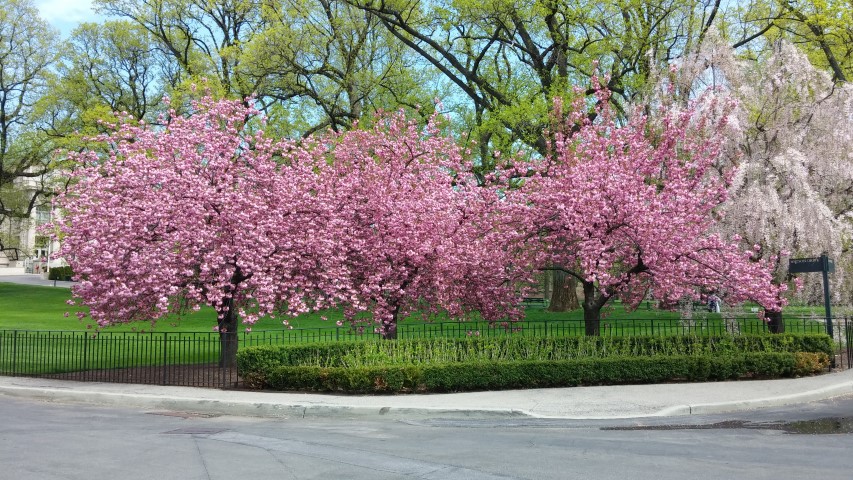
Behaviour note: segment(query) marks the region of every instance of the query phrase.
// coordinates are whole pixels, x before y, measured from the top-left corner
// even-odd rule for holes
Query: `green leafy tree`
[[[699,41],[714,21],[720,9],[720,2],[692,2],[681,0],[636,0],[561,2],[544,0],[522,3],[507,0],[459,1],[387,0],[382,1],[346,0],[373,16],[391,35],[418,55],[422,62],[437,70],[454,89],[447,101],[464,120],[465,127],[479,152],[478,170],[484,174],[499,166],[503,159],[518,160],[516,156],[499,154],[525,149],[542,158],[555,152],[551,106],[553,97],[574,98],[578,93],[573,88],[578,85],[592,85],[594,76],[603,77],[618,111],[644,87],[649,73],[660,64],[666,64]],[[555,309],[564,310],[578,307],[573,280],[569,277],[562,286],[563,275],[554,275]],[[594,87],[583,93],[594,103]]]
[[[57,33],[40,17],[36,8],[27,0],[0,0],[0,229],[7,230],[10,226],[5,224],[25,219],[50,191],[45,175],[48,171],[53,144],[42,128],[45,122],[43,96],[52,75],[52,69],[57,59]]]
[[[259,99],[279,125],[286,125],[288,132],[305,135],[328,128],[338,131],[350,128],[355,121],[370,122],[375,111],[403,108],[419,112],[426,118],[432,113],[432,99],[437,96],[429,70],[419,69],[415,55],[379,25],[378,19],[340,0],[286,0],[264,10],[264,30],[256,35],[246,47],[247,54],[241,66],[260,88]]]
[[[147,31],[129,21],[119,20],[99,24],[86,22],[73,31],[65,46],[62,57],[57,67],[58,74],[45,95],[50,98],[50,132],[62,149],[78,150],[88,143],[87,138],[105,132],[105,125],[117,122],[117,112],[129,115],[138,120],[156,121],[160,103],[172,79],[175,65],[172,59],[164,54]]]
[[[261,3],[247,0],[237,0],[225,2],[213,2],[202,0],[98,0],[97,4],[104,13],[128,19],[148,32],[158,43],[165,53],[172,57],[180,68],[180,75],[173,79],[173,94],[205,78],[208,86],[224,97],[244,98],[258,91],[258,85],[250,78],[240,74],[240,63],[243,58],[243,46],[261,26]]]
[[[853,8],[849,1],[829,0],[752,0],[733,10],[732,20],[729,24],[729,34],[735,47],[747,47],[754,54],[772,52],[772,48],[780,39],[789,41],[805,52],[812,64],[831,73],[832,79],[837,82],[849,81],[853,76]]]

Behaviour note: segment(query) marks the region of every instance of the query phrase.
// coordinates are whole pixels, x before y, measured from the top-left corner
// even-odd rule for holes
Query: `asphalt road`
[[[721,415],[659,418],[636,420],[460,419],[420,418],[414,421],[316,418],[273,419],[226,416],[209,417],[177,412],[70,406],[0,396],[0,479],[182,479],[217,479],[240,480],[263,479],[425,479],[429,480],[488,479],[774,479],[851,478],[853,433],[799,434],[788,428],[799,420],[821,432],[853,432],[853,395],[833,400],[795,407]]]

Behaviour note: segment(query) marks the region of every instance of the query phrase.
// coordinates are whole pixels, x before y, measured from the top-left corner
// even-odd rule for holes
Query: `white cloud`
[[[96,14],[92,8],[92,0],[38,0],[35,5],[39,10],[42,17],[52,25],[66,35],[78,25],[82,22],[91,21],[99,21],[102,17]]]

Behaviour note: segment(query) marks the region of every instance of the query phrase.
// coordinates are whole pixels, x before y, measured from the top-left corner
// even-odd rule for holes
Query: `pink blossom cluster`
[[[478,187],[459,148],[450,137],[440,135],[435,117],[425,129],[397,114],[382,117],[372,129],[327,136],[309,145],[308,153],[328,163],[328,169],[318,178],[317,195],[324,203],[335,205],[335,215],[327,229],[329,240],[340,246],[336,260],[347,294],[345,314],[350,321],[357,321],[361,312],[370,312],[381,333],[391,333],[397,321],[417,312],[426,316],[445,314],[452,318],[464,318],[476,312],[489,321],[519,316],[516,282],[526,279],[531,270],[510,269],[517,261],[505,248],[511,232],[499,225],[503,205],[494,189]]]
[[[564,131],[554,132],[554,155],[531,166],[539,173],[512,187],[497,181],[479,186],[463,153],[451,137],[441,134],[435,117],[424,127],[407,120],[402,113],[377,116],[374,128],[319,135],[298,141],[274,141],[264,134],[258,113],[239,102],[202,100],[194,104],[192,116],[164,115],[161,128],[125,122],[100,140],[112,146],[107,155],[89,151],[72,155],[79,163],[70,189],[60,199],[65,221],[56,227],[64,238],[61,253],[74,268],[80,281],[74,290],[99,325],[159,318],[209,305],[219,312],[218,332],[236,331],[238,318],[250,326],[263,316],[289,317],[321,308],[342,307],[350,323],[373,322],[378,332],[393,337],[397,321],[417,312],[461,319],[477,314],[490,321],[520,319],[519,298],[537,268],[560,264],[598,294],[587,299],[602,304],[617,296],[636,305],[648,292],[667,302],[706,288],[724,292],[732,302],[752,299],[771,309],[779,307],[779,287],[772,287],[768,266],[713,233],[715,210],[726,198],[725,176],[707,174],[720,155],[720,136],[701,134],[716,129],[696,107],[670,112],[653,124],[640,115],[621,126],[604,107],[592,123],[580,103],[573,104]]]
[[[64,237],[61,254],[75,267],[80,283],[73,289],[99,325],[154,319],[211,304],[219,313],[218,331],[234,331],[238,316],[247,325],[264,316],[291,316],[317,309],[343,305],[350,321],[356,321],[360,312],[369,312],[383,331],[392,330],[397,320],[418,311],[428,314],[445,313],[455,319],[478,311],[487,320],[519,315],[507,251],[500,246],[506,240],[493,218],[501,205],[495,192],[466,181],[468,167],[457,146],[431,123],[424,130],[399,114],[380,117],[375,128],[338,134],[330,133],[307,140],[274,142],[246,123],[258,113],[235,102],[203,100],[194,106],[195,113],[187,118],[172,114],[163,129],[125,122],[114,133],[101,139],[114,145],[107,156],[89,152],[74,155],[82,167],[74,172],[75,184],[60,200],[66,222],[58,227]]]
[[[107,156],[90,151],[76,155],[80,168],[74,172],[75,185],[59,200],[65,211],[65,223],[59,226],[63,237],[61,254],[73,265],[80,281],[73,294],[90,307],[91,316],[99,325],[159,318],[167,314],[211,304],[220,314],[219,331],[235,328],[223,322],[238,312],[246,324],[279,311],[294,315],[321,306],[336,294],[334,279],[322,273],[332,268],[336,247],[323,236],[334,206],[317,202],[312,190],[316,175],[313,164],[303,162],[281,163],[278,159],[281,146],[266,138],[261,131],[250,132],[245,122],[256,113],[237,102],[214,102],[208,99],[197,103],[193,116],[183,117],[171,113],[162,129],[126,122],[104,140],[114,145]],[[306,292],[326,292],[309,297]]]
[[[565,116],[567,122],[554,135],[554,155],[536,167],[541,174],[528,180],[515,201],[526,209],[527,229],[538,234],[529,236],[538,246],[541,265],[556,265],[576,276],[586,287],[585,309],[597,310],[612,298],[617,297],[634,306],[649,294],[667,303],[712,292],[724,294],[730,303],[751,299],[772,310],[781,308],[780,295],[782,287],[772,285],[769,265],[753,257],[753,252],[740,250],[736,241],[727,242],[714,232],[718,208],[726,200],[728,175],[710,174],[720,158],[726,117],[722,116],[711,125],[711,116],[701,114],[710,107],[700,100],[683,109],[677,108],[662,112],[655,123],[638,113],[620,125],[606,106],[598,109],[592,122],[583,103],[577,102]]]

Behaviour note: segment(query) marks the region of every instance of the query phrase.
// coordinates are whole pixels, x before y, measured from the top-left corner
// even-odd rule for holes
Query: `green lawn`
[[[217,336],[212,333],[216,313],[209,307],[183,318],[159,320],[154,326],[148,321],[102,328],[95,339],[95,327],[86,319],[79,321],[66,301],[71,297],[69,289],[0,283],[0,371],[37,374],[163,364],[196,364],[216,362],[219,348]],[[418,318],[405,319],[398,327],[400,338],[522,335],[529,336],[578,336],[584,334],[582,310],[552,314],[539,306],[526,309],[526,320],[523,324],[439,321],[424,323]],[[241,345],[328,341],[376,338],[376,335],[360,335],[349,326],[337,327],[335,322],[343,317],[340,311],[328,311],[321,313],[307,314],[291,320],[292,329],[285,328],[279,319],[264,318],[252,327],[252,333],[239,335]],[[606,336],[673,335],[687,333],[675,312],[657,310],[645,305],[633,312],[628,312],[617,302],[605,310],[601,325],[601,334]],[[719,334],[727,330],[718,314],[696,314],[696,328],[688,332],[701,335]],[[753,315],[739,322],[741,331],[762,331],[763,324]],[[807,322],[806,331],[822,331],[823,326],[815,322]],[[365,333],[372,333],[369,325]]]
[[[0,282],[0,329],[53,330],[82,331],[95,328],[90,319],[78,320],[74,313],[80,307],[67,305],[66,301],[71,298],[70,290],[65,288],[31,286]],[[181,318],[160,319],[155,325],[144,321],[106,327],[104,331],[126,332],[137,331],[201,332],[211,331],[216,322],[216,315],[214,309],[205,307],[198,312],[193,312]],[[308,314],[291,320],[291,325],[295,328],[314,328],[326,326],[335,326],[334,322],[343,316],[338,312],[324,312],[330,320],[322,321],[320,313]],[[262,330],[280,330],[284,328],[280,320],[264,318],[252,328]],[[70,312],[69,316],[65,318],[65,312]]]
[[[70,290],[62,288],[30,286],[7,283],[0,283],[0,330],[48,330],[81,331],[95,328],[89,319],[78,320],[74,314],[78,307],[66,305],[66,301],[71,298]],[[639,328],[644,334],[651,325],[657,326],[653,334],[667,334],[666,329],[658,331],[658,327],[678,320],[678,312],[658,310],[644,303],[637,311],[627,312],[619,302],[605,308],[601,326],[606,333],[626,335]],[[108,332],[210,332],[215,324],[215,312],[210,308],[203,309],[180,318],[161,319],[154,326],[149,322],[138,322],[107,327],[102,330]],[[297,330],[310,329],[325,335],[341,334],[335,322],[343,318],[343,314],[335,309],[319,313],[306,314],[290,320],[290,325]],[[535,323],[556,322],[564,320],[580,321],[583,317],[582,310],[560,313],[547,312],[539,306],[526,309],[526,321]],[[444,332],[439,328],[425,327],[425,331],[432,335],[459,331],[463,333],[501,329],[501,325],[491,326],[484,322],[466,322],[458,327],[450,327]],[[263,318],[252,327],[253,331],[282,331],[286,329],[279,319]],[[820,308],[806,307],[793,307],[790,314],[800,315],[823,312]],[[720,324],[719,314],[697,314],[696,318],[705,317],[709,324]],[[401,325],[423,323],[419,318],[413,317],[403,321]],[[437,325],[443,323],[438,319],[432,322]],[[449,321],[444,325],[453,325],[457,322]],[[65,318],[65,313],[71,311],[71,315]]]

